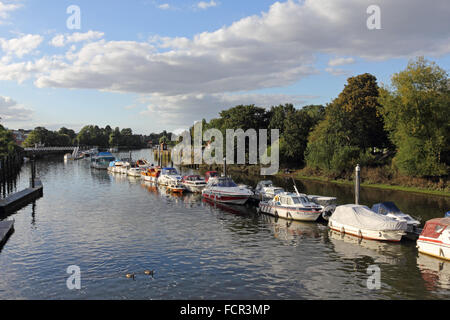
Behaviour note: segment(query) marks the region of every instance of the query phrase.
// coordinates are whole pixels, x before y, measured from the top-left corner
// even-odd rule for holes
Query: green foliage
[[[336,174],[351,170],[358,163],[365,165],[370,163],[374,159],[370,153],[375,147],[382,148],[388,144],[387,135],[383,128],[384,124],[381,116],[378,111],[380,107],[378,102],[379,92],[376,78],[368,73],[347,79],[349,80],[342,93],[325,109],[325,117],[310,134],[306,151],[306,161],[308,166]]]
[[[384,88],[381,92],[380,101],[382,105],[380,112],[384,115],[386,129],[389,133],[390,138],[397,148],[397,153],[393,163],[400,169],[401,173],[411,176],[438,176],[448,174],[450,157],[450,94],[448,74],[434,63],[420,57],[410,62],[405,70],[396,74],[392,78],[392,88]]]
[[[58,132],[50,131],[43,127],[37,127],[29,134],[27,138],[24,142],[24,147],[32,147],[42,144],[48,146],[56,146],[54,147],[63,146],[68,146],[72,145],[73,140],[71,137],[72,132],[70,130],[63,128]]]
[[[13,135],[11,131],[7,130],[1,125],[0,126],[0,157],[4,157],[10,155],[11,155],[20,149],[22,149],[20,147],[16,145]]]

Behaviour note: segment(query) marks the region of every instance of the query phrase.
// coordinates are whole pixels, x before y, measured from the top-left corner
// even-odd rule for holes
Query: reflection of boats
[[[170,182],[181,182],[182,178],[178,173],[176,169],[174,168],[163,168],[160,175],[158,179],[158,183],[162,185],[169,185]]]
[[[100,153],[99,153],[91,159],[91,167],[95,169],[103,170],[107,170],[109,166],[112,161],[115,161],[115,158],[111,153],[107,152],[102,152]]]
[[[407,227],[406,222],[398,221],[388,217],[380,215],[370,210],[368,207],[359,205],[344,205],[338,207],[330,218],[329,221],[329,227],[334,230],[345,234],[349,234],[357,237],[371,240],[400,241],[405,232]]]
[[[385,242],[368,240],[345,234],[329,229],[328,233],[328,237],[333,246],[335,252],[343,258],[353,260],[366,256],[374,259],[376,263],[399,264],[404,259],[404,255],[402,251],[403,247],[402,245]]]
[[[450,260],[450,218],[438,218],[427,221],[424,228],[417,241],[417,245],[419,252],[442,259],[446,260]]]
[[[407,234],[406,236],[411,239],[416,240],[420,233],[419,227],[420,225],[420,221],[413,219],[411,216],[404,213],[392,202],[386,202],[382,203],[375,204],[372,208],[372,212],[373,211],[377,213],[394,219],[399,221],[403,221],[407,223],[407,231],[406,229]]]
[[[439,288],[446,289],[450,289],[450,262],[445,261],[436,259],[427,255],[420,254],[417,260],[417,264],[423,278],[426,284],[425,285],[428,290],[433,291]]]
[[[246,206],[239,205],[226,203],[215,202],[206,198],[203,198],[203,203],[204,203],[214,208],[219,209],[226,212],[237,215],[246,215],[250,213]]]
[[[261,219],[269,225],[273,231],[275,238],[283,240],[292,240],[304,237],[313,238],[321,238],[321,233],[319,228],[319,224],[308,222],[303,222],[290,220],[280,219],[272,216],[266,215],[262,215]]]
[[[287,219],[301,221],[315,221],[322,215],[322,207],[310,201],[305,195],[283,192],[275,196],[273,200],[260,202],[259,207],[259,211],[270,215]]]
[[[203,178],[198,175],[189,175],[191,176],[187,176],[183,177],[182,182],[184,186],[185,186],[187,190],[193,193],[201,193],[206,186],[206,182]]]
[[[278,194],[284,192],[284,189],[280,187],[276,187],[274,186],[272,181],[268,180],[264,180],[266,181],[260,181],[257,185],[255,189],[254,195],[252,198],[258,201],[267,201],[271,200]]]
[[[251,191],[246,188],[241,187],[237,186],[235,182],[231,178],[227,177],[220,177],[216,178],[210,178],[208,183],[202,194],[203,197],[212,201],[226,203],[242,205],[246,203],[247,201],[253,194]]]

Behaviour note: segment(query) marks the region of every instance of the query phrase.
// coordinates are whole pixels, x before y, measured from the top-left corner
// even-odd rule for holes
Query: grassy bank
[[[361,172],[361,177],[362,181],[361,186],[365,187],[410,192],[450,197],[450,190],[447,179],[439,179],[434,181],[430,179],[408,177],[402,176],[397,173],[389,172],[388,168],[363,168]],[[344,185],[354,185],[354,176],[350,175],[338,177],[327,176],[309,169],[301,169],[288,174],[284,173],[280,173],[279,175],[285,177],[292,177],[296,179],[311,180],[319,181]]]

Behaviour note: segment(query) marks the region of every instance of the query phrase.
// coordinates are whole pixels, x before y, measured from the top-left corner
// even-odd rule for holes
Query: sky
[[[54,131],[64,126],[78,130],[89,124],[133,129],[135,133],[148,134],[165,130],[178,132],[193,125],[195,121],[217,117],[220,111],[241,104],[254,104],[261,107],[292,103],[298,108],[306,105],[329,103],[342,91],[349,77],[368,72],[376,76],[380,84],[388,85],[393,74],[406,68],[408,61],[422,55],[450,71],[450,7],[447,0],[304,0],[273,1],[263,0],[182,0],[91,1],[39,0],[0,0],[0,123],[11,129],[31,129],[42,125]],[[68,10],[75,5],[80,11]],[[371,5],[376,5],[379,11],[373,11]]]

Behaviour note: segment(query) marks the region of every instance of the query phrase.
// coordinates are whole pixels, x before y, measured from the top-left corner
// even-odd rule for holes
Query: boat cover
[[[407,228],[407,223],[403,221],[398,221],[394,219],[378,214],[371,210],[367,206],[357,205],[345,205],[341,206],[338,206],[329,221],[334,221],[341,224],[351,226],[356,228],[373,230],[378,231],[401,230],[405,231]]]
[[[400,209],[392,202],[383,202],[385,203],[380,203],[373,205],[372,210],[373,211],[377,213],[385,215],[389,213],[393,213],[393,214],[397,213],[401,213]]]

